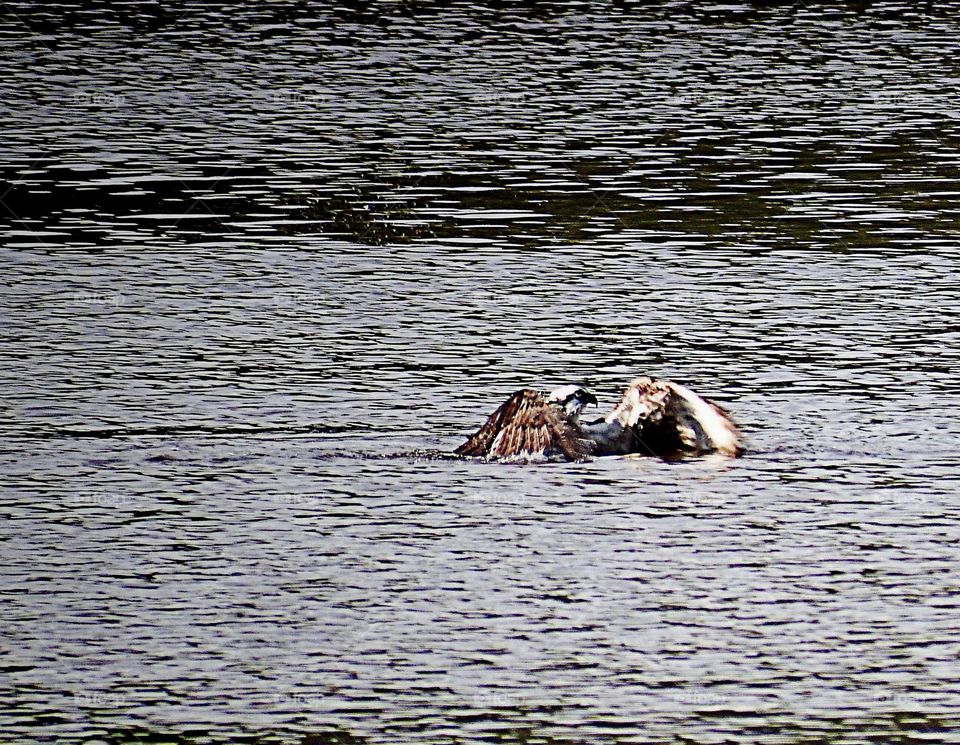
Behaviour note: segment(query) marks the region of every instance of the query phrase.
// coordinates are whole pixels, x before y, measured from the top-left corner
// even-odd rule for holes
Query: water
[[[3,76],[0,232],[3,236],[1,465],[3,470],[0,718],[6,742],[30,742],[561,743],[944,741],[960,722],[958,528],[958,183],[957,4],[575,4],[366,3],[333,9],[311,2],[142,4],[5,4],[0,27]],[[515,388],[586,382],[608,409],[629,377],[643,373],[676,379],[729,407],[748,435],[751,452],[739,461],[622,459],[522,467],[444,459]]]

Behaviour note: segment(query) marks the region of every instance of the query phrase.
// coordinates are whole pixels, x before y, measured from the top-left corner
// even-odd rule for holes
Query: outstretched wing
[[[571,461],[581,459],[590,454],[590,442],[583,440],[578,428],[556,407],[548,403],[544,395],[529,389],[523,389],[513,394],[491,415],[480,429],[454,451],[458,455],[499,459],[514,459],[523,460],[561,457]]]
[[[671,389],[671,395],[668,407],[668,418],[676,428],[678,434],[687,449],[699,452],[719,452],[725,455],[739,456],[744,450],[743,438],[737,426],[726,411],[709,400],[700,396],[684,386],[673,383],[668,383]]]
[[[634,380],[627,386],[619,403],[603,421],[584,427],[586,434],[594,441],[597,454],[616,454],[637,453],[662,456],[684,451],[691,451],[700,453],[716,451],[734,457],[743,451],[742,436],[729,415],[716,405],[683,386],[667,381],[642,377]]]

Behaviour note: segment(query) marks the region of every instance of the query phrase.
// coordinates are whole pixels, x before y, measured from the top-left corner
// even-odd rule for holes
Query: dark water
[[[957,91],[960,4],[434,3],[409,1],[338,6],[310,2],[9,4],[1,6],[0,229],[3,238],[0,556],[0,727],[5,742],[519,743],[875,743],[947,741],[960,723],[960,472],[957,371],[960,364],[960,95]],[[643,459],[525,467],[442,460],[514,388],[586,382],[609,408],[625,381],[641,372],[677,379],[730,407],[750,437],[748,457],[669,464]]]

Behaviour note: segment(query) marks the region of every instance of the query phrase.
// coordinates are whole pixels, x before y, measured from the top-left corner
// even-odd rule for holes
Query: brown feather
[[[607,418],[607,422],[616,421],[626,429],[631,437],[623,443],[628,451],[661,456],[674,455],[683,451],[704,452],[719,450],[729,455],[736,455],[742,452],[742,436],[728,414],[719,407],[682,386],[666,381],[639,377],[627,387],[620,402]]]
[[[590,453],[589,442],[580,439],[581,433],[578,427],[570,421],[562,410],[547,401],[543,394],[529,389],[523,389],[511,395],[486,421],[471,437],[454,451],[458,455],[489,458],[507,458],[562,457],[568,460],[580,460]]]

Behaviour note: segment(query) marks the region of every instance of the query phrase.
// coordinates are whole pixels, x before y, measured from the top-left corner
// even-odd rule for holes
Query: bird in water
[[[466,442],[454,451],[456,455],[494,460],[519,461],[560,460],[577,461],[599,456],[639,454],[670,458],[715,452],[734,457],[743,453],[743,437],[728,413],[715,404],[681,385],[665,380],[639,376],[628,384],[618,404],[604,417],[591,422],[581,421],[580,414],[586,406],[599,404],[596,396],[584,387],[577,385],[563,386],[548,394],[530,389],[522,389],[511,395]]]

